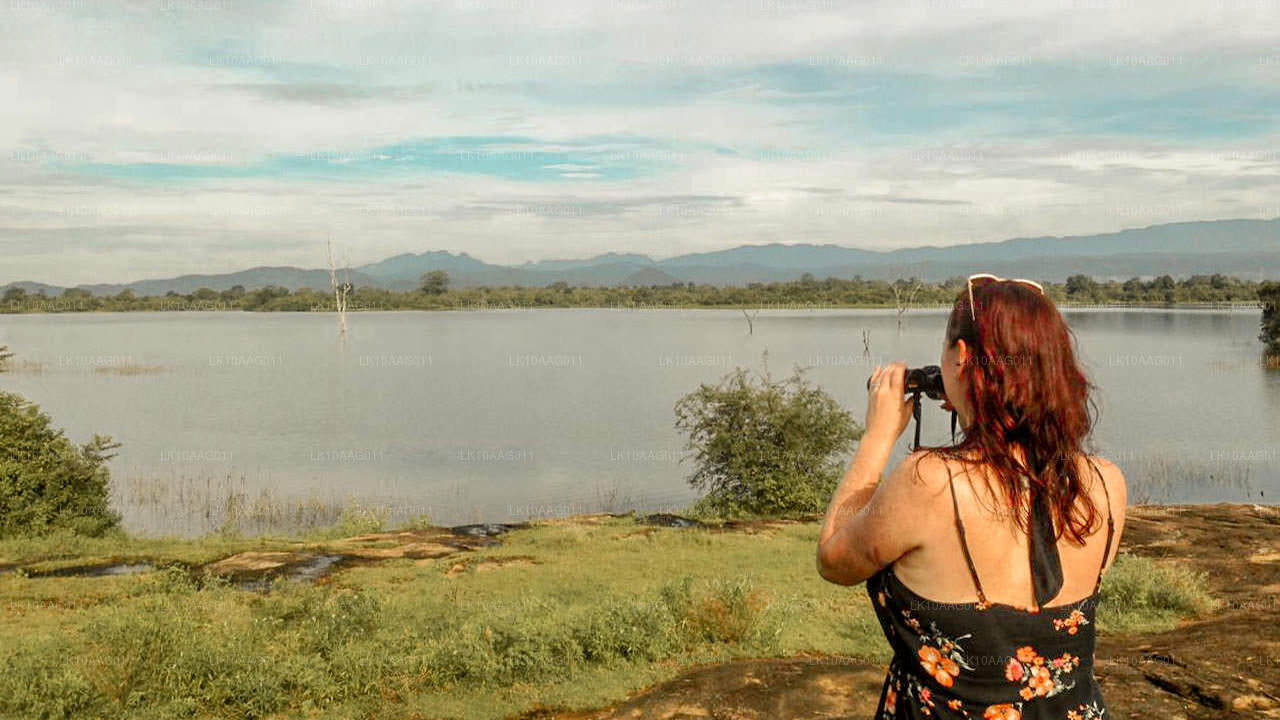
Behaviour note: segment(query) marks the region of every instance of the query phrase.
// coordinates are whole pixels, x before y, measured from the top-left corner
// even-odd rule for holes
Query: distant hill
[[[270,285],[292,288],[307,287],[322,290],[330,288],[329,270],[306,270],[290,267],[258,267],[233,273],[209,275],[186,275],[168,279],[145,280],[126,284],[99,284],[78,286],[97,295],[113,295],[127,288],[142,296],[153,295],[163,295],[171,291],[183,294],[188,294],[203,287],[219,291],[226,290],[239,285],[250,291]],[[349,274],[350,282],[356,285],[375,285],[373,278],[352,270]]]
[[[793,280],[808,272],[820,280],[827,277],[885,279],[914,276],[931,282],[981,271],[1060,282],[1072,274],[1087,274],[1100,280],[1219,273],[1255,280],[1280,278],[1280,220],[1239,219],[1165,224],[1090,236],[1021,238],[943,247],[926,246],[887,251],[874,251],[828,244],[784,244],[748,245],[657,260],[641,254],[611,252],[584,259],[551,259],[508,266],[486,263],[467,254],[437,250],[416,254],[403,254],[350,270],[353,284],[401,291],[416,287],[423,272],[445,269],[455,286],[500,285],[545,286],[562,280],[573,285],[661,285],[684,282],[730,285]],[[162,295],[171,291],[186,294],[202,287],[220,291],[239,285],[250,291],[269,285],[323,289],[329,286],[328,271],[281,267],[257,267],[233,273],[79,286],[96,294],[115,294],[128,287],[140,295]],[[0,292],[14,286],[55,296],[65,289],[25,280],[0,287]]]

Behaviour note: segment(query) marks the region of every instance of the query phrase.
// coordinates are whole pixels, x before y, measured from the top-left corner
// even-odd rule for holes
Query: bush
[[[705,643],[721,644],[738,643],[763,645],[768,646],[776,638],[778,627],[770,625],[768,613],[773,603],[763,591],[755,588],[749,578],[742,577],[731,580],[713,580],[704,594],[694,595],[692,587],[692,577],[686,575],[680,582],[666,584],[661,591],[661,596],[670,609],[685,640],[690,645]]]
[[[1206,590],[1205,575],[1180,566],[1146,557],[1122,553],[1105,576],[1100,590],[1099,609],[1099,623],[1108,630],[1122,632],[1156,631],[1173,627],[1182,618],[1196,615],[1212,610],[1216,603]]]
[[[68,662],[74,653],[64,638],[51,636],[38,641],[19,645],[14,652],[0,658],[0,716],[56,720],[98,716],[103,706],[103,697],[91,683]]]
[[[809,386],[799,367],[788,380],[774,382],[766,369],[756,378],[749,378],[746,368],[735,369],[714,386],[704,385],[676,402],[677,428],[688,435],[686,449],[694,452],[695,470],[689,478],[690,485],[707,492],[694,509],[699,512],[726,516],[778,516],[821,512],[829,501],[842,474],[844,456],[850,452],[863,431],[850,414],[822,389]]]
[[[120,516],[109,508],[109,475],[105,462],[112,457],[109,451],[120,446],[108,437],[95,435],[93,440],[81,446],[72,444],[61,430],[52,426],[51,419],[34,404],[15,394],[0,392],[0,503],[0,536],[44,534],[57,529],[67,529],[79,534],[97,536],[119,525]]]

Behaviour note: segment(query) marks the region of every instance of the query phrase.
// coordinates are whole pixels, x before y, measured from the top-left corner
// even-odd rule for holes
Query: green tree
[[[809,385],[799,367],[788,380],[772,381],[766,368],[753,378],[745,368],[736,368],[715,385],[704,384],[678,401],[675,407],[677,429],[688,435],[685,449],[693,452],[694,470],[688,480],[693,487],[706,492],[695,509],[722,516],[778,516],[820,512],[827,505],[844,469],[842,461],[862,434],[862,427],[824,390]]]
[[[287,288],[279,286],[269,285],[255,291],[246,298],[245,309],[254,310],[262,308],[276,299],[289,296],[290,292]]]
[[[78,446],[68,440],[62,430],[53,427],[51,419],[34,404],[15,394],[0,392],[0,498],[0,537],[42,533],[61,528],[88,535],[98,535],[119,525],[120,516],[109,508],[109,475],[105,462],[114,456],[109,452],[118,447],[109,437],[97,435],[88,443]]]
[[[420,291],[426,294],[433,295],[443,294],[447,292],[450,281],[447,271],[441,270],[433,270],[423,274],[420,279]]]
[[[3,302],[7,304],[19,304],[25,300],[27,295],[26,291],[20,287],[9,287],[4,293],[3,298]]]
[[[1069,299],[1076,301],[1091,301],[1095,300],[1098,292],[1098,284],[1091,277],[1081,274],[1077,274],[1067,278],[1065,284],[1065,290]]]
[[[13,357],[13,353],[8,351],[7,346],[0,345],[0,372],[5,372],[8,368],[8,361]]]
[[[1262,310],[1260,339],[1266,346],[1266,352],[1271,355],[1280,355],[1280,282],[1267,281],[1260,285],[1258,291],[1258,297]]]

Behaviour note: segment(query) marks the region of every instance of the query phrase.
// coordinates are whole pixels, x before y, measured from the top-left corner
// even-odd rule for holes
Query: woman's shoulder
[[[1091,467],[1090,477],[1100,477],[1107,492],[1114,501],[1119,500],[1122,504],[1127,494],[1125,477],[1120,467],[1110,460],[1100,455],[1092,454],[1084,454],[1083,459],[1086,463],[1087,468]]]
[[[935,449],[923,449],[912,452],[902,463],[912,469],[912,473],[924,486],[933,488],[944,487],[954,478],[976,472],[982,475],[982,464],[962,456],[939,452]],[[1112,461],[1099,454],[1080,453],[1080,475],[1085,488],[1096,488],[1092,481],[1101,477],[1103,486],[1113,505],[1123,506],[1127,496],[1125,476],[1120,467]],[[1104,491],[1096,490],[1100,495]]]
[[[903,467],[911,471],[912,476],[927,486],[932,486],[944,483],[951,477],[961,472],[962,463],[956,458],[940,453],[935,449],[924,448],[913,451],[904,458],[902,462]]]

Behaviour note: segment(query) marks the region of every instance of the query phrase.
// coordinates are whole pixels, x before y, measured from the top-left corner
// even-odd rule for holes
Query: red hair
[[[962,290],[953,305],[946,331],[947,348],[964,339],[971,353],[968,361],[958,370],[968,389],[966,398],[974,416],[961,441],[953,445],[924,448],[929,452],[960,461],[965,466],[991,467],[1020,528],[1029,529],[1031,485],[1037,486],[1047,500],[1055,528],[1055,539],[1066,534],[1081,545],[1101,515],[1083,485],[1078,460],[1085,452],[1099,412],[1089,393],[1096,389],[1076,362],[1075,336],[1052,301],[1041,291],[1014,281],[983,281],[972,286],[973,308],[971,316],[968,289]],[[1022,450],[1025,464],[1012,452],[1016,446]],[[1082,495],[1085,502],[1079,507],[1075,501]],[[1024,487],[1023,476],[1028,476],[1031,484]]]

